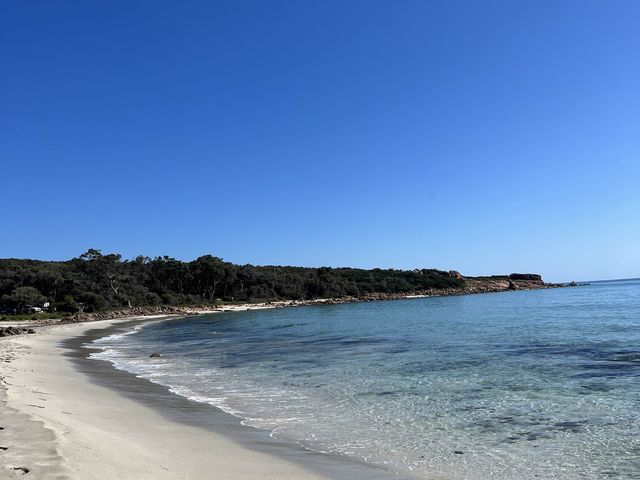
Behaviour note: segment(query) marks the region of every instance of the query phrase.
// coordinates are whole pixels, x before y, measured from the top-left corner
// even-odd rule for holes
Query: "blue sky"
[[[640,1],[303,1],[6,1],[2,3],[0,21],[0,257],[67,259],[93,247],[125,255],[168,255],[187,260],[209,252],[238,263],[456,269],[468,275],[532,271],[555,280],[640,277]]]

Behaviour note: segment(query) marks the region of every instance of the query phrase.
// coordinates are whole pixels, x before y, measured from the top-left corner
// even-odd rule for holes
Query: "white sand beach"
[[[285,459],[245,447],[225,436],[206,429],[172,421],[154,409],[132,400],[111,389],[92,382],[90,378],[76,369],[60,344],[64,340],[92,329],[109,327],[124,320],[106,320],[97,322],[42,327],[34,334],[0,338],[0,372],[5,388],[0,418],[0,478],[63,479],[237,479],[307,479],[326,478]]]

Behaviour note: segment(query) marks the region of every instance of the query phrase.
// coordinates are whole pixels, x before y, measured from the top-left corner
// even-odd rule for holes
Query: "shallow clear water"
[[[590,478],[640,478],[640,281],[598,282],[586,287],[328,306],[306,307],[210,315],[149,324],[125,334],[101,338],[91,345],[104,349],[92,357],[113,361],[115,366],[171,388],[174,392],[202,402],[208,402],[242,418],[246,424],[271,430],[274,436],[303,444],[309,448],[385,464],[394,471],[465,479]],[[149,359],[149,353],[162,352],[163,358]]]

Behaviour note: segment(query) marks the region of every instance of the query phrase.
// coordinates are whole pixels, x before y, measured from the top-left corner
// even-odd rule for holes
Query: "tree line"
[[[292,300],[325,298],[356,297],[372,293],[407,293],[429,289],[443,289],[464,286],[464,280],[459,275],[433,269],[419,269],[413,270],[344,268],[236,265],[210,255],[202,256],[190,262],[185,262],[166,256],[152,258],[140,256],[128,261],[118,254],[104,254],[99,250],[91,249],[78,257],[65,261],[49,261],[14,259],[0,259],[0,307],[5,311],[22,312],[31,307],[49,303],[52,309],[69,312],[81,310],[90,312],[130,306],[185,305],[210,305],[218,302]]]

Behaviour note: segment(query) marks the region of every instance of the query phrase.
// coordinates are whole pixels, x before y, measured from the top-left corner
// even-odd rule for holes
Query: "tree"
[[[46,297],[44,296],[34,287],[27,286],[25,287],[18,287],[9,295],[5,295],[2,299],[2,304],[12,307],[21,312],[27,311],[28,307],[34,306],[41,307],[46,301]]]
[[[41,305],[47,299],[59,310],[72,312],[83,308],[97,310],[121,307],[125,305],[147,306],[160,304],[191,305],[213,302],[217,297],[235,300],[268,300],[352,296],[358,296],[370,293],[400,293],[433,289],[461,288],[466,281],[458,274],[430,269],[413,270],[336,268],[308,268],[304,267],[236,265],[208,254],[188,263],[166,256],[152,259],[142,256],[123,261],[121,255],[103,253],[96,249],[90,249],[78,257],[67,261],[52,261],[0,259],[0,306],[23,309],[30,305]]]
[[[92,312],[96,311],[103,310],[107,307],[107,303],[104,297],[98,294],[87,292],[82,294],[79,298],[82,303],[85,307],[87,312]]]
[[[215,294],[217,286],[223,278],[225,272],[224,267],[224,262],[220,258],[207,255],[198,258],[190,264],[193,275],[196,282],[202,295],[202,298],[211,301],[215,298]]]

